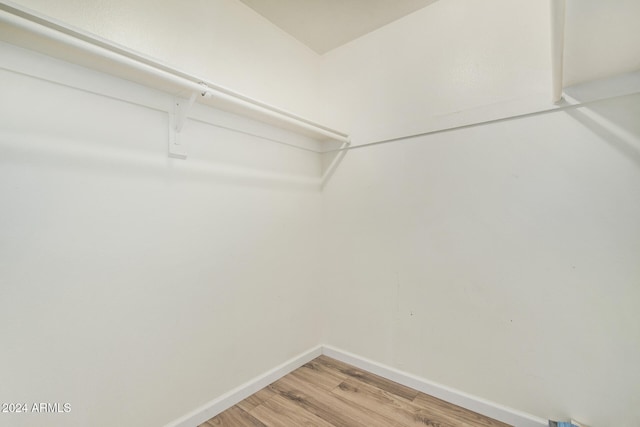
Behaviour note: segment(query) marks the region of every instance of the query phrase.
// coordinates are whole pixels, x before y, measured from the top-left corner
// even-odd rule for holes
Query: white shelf
[[[85,67],[93,69],[156,89],[178,97],[190,97],[193,93],[197,94],[195,101],[215,108],[252,119],[308,137],[318,141],[334,141],[349,144],[349,137],[346,133],[335,130],[289,112],[174,68],[120,45],[41,15],[9,2],[0,2],[0,25],[2,29],[0,36],[2,41],[32,50]]]

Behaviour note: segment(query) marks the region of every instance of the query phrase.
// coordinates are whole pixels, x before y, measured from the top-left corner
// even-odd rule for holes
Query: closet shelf
[[[0,21],[2,41],[36,51],[44,54],[147,86],[186,100],[181,100],[174,122],[179,129],[188,111],[188,107],[195,101],[225,111],[258,121],[299,134],[317,141],[331,141],[349,144],[349,134],[335,130],[276,107],[244,95],[209,81],[174,68],[120,45],[41,15],[10,2],[0,2]]]

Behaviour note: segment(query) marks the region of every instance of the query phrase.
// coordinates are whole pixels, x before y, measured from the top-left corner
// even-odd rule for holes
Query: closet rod
[[[322,153],[332,153],[346,151],[374,146],[388,143],[397,142],[428,136],[493,124],[519,119],[539,116],[559,112],[583,108],[602,102],[634,96],[640,94],[640,89],[633,92],[601,98],[588,101],[583,101],[574,104],[570,104],[563,100],[564,104],[557,104],[551,108],[499,118],[476,122],[445,128],[381,140],[367,143],[352,145],[335,149],[326,150]],[[578,102],[573,100],[571,102]]]
[[[205,97],[209,97],[232,105],[236,112],[236,107],[269,119],[292,126],[322,137],[343,142],[349,142],[348,135],[316,123],[279,108],[243,95],[229,89],[173,68],[112,42],[41,15],[8,1],[0,1],[0,22],[27,32],[30,35],[35,35],[64,46],[77,49],[84,53],[90,54],[148,76],[159,79],[163,82],[175,86],[183,91],[196,92]]]

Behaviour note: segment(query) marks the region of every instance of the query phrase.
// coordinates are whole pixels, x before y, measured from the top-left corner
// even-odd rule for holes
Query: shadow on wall
[[[262,171],[258,169],[226,164],[214,164],[206,161],[191,159],[187,161],[170,158],[166,155],[132,150],[118,150],[111,147],[96,147],[96,144],[82,143],[62,138],[13,135],[0,135],[0,145],[4,154],[0,158],[0,164],[27,164],[47,168],[59,168],[67,170],[77,170],[85,173],[109,175],[115,173],[139,178],[160,177],[169,183],[176,180],[206,181],[212,183],[300,191],[319,191],[321,187],[320,178]]]
[[[583,108],[566,110],[566,113],[609,144],[613,148],[640,168],[640,120],[640,94],[633,94],[614,101],[607,101]],[[571,97],[577,101],[581,99]],[[570,97],[572,93],[566,92]]]
[[[169,95],[142,90],[139,98],[131,100],[81,87],[77,87],[5,69],[0,75],[3,96],[0,100],[2,115],[0,126],[0,164],[33,164],[39,167],[81,171],[83,173],[144,177],[155,175],[170,182],[178,180],[191,180],[234,185],[291,190],[318,191],[323,187],[322,155],[302,137],[290,132],[204,106],[195,110],[196,118],[190,118],[179,136],[188,150],[188,160],[168,158],[168,115],[163,106],[175,102]]]
[[[321,189],[323,189],[330,180],[348,152],[349,144],[345,143],[340,144],[333,142],[329,142],[327,151],[321,154],[321,169],[322,173],[321,182]]]

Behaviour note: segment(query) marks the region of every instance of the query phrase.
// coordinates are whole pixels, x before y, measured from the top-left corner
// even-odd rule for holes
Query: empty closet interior
[[[193,427],[323,353],[512,425],[545,427],[548,419],[577,419],[592,427],[640,425],[640,25],[640,3],[634,0],[563,0],[311,1],[187,0],[183,1],[119,0],[0,0],[0,402],[8,406],[0,415],[0,426]]]

